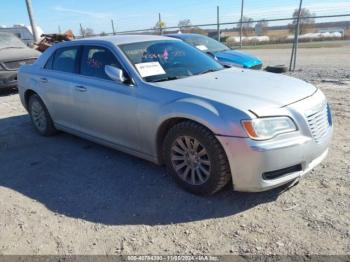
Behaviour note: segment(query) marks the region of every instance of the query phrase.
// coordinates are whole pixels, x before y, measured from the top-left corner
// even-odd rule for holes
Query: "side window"
[[[112,52],[107,49],[102,47],[90,46],[85,46],[83,51],[80,72],[82,75],[111,80],[105,73],[105,66],[110,65],[116,67],[121,68],[121,66]]]
[[[56,50],[54,57],[54,60],[52,64],[52,69],[58,71],[72,73],[76,73],[76,69],[78,53],[79,47],[70,47],[68,48],[64,48]]]

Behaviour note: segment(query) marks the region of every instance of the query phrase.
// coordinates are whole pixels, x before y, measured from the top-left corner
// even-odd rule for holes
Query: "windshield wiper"
[[[174,76],[172,77],[167,77],[163,78],[150,81],[151,82],[161,82],[175,80],[183,78],[184,77]]]
[[[200,75],[209,73],[218,71],[220,70],[213,69],[210,69],[203,71],[195,75]]]

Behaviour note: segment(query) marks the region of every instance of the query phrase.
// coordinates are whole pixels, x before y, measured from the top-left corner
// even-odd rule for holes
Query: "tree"
[[[303,8],[301,9],[300,22],[300,29],[299,33],[301,34],[305,33],[306,29],[313,25],[315,22],[315,18],[309,18],[316,15],[314,14],[312,14],[309,9],[305,8]],[[291,31],[294,32],[296,27],[298,15],[299,15],[299,9],[295,9],[295,10],[293,13],[293,18],[294,18],[293,22],[291,26]]]
[[[154,27],[154,29],[159,31],[159,32],[166,27],[166,23],[163,21],[158,21]]]
[[[75,34],[74,36],[73,30],[69,29],[64,33],[68,39],[73,40],[75,39]]]
[[[247,36],[253,32],[253,21],[255,21],[251,18],[243,16],[243,18],[238,21],[241,22],[237,24],[237,28],[239,28],[241,27],[241,23],[242,23],[243,35],[246,36]]]
[[[108,34],[107,33],[103,31],[103,32],[100,33],[100,36],[107,36]]]
[[[93,36],[94,34],[94,33],[93,29],[90,28],[86,28],[85,31],[85,36]]]
[[[87,37],[95,35],[94,34],[94,33],[93,29],[89,28],[81,28],[80,30],[80,34],[83,36]]]
[[[202,29],[197,26],[193,26],[190,19],[179,20],[178,26],[181,32],[188,33],[193,33],[207,35],[207,33],[206,31]]]
[[[183,19],[185,20],[180,20],[178,24],[178,26],[180,30],[181,31],[190,30],[192,26],[191,20],[189,19]]]
[[[255,31],[258,36],[266,35],[266,34],[268,30],[268,26],[269,26],[267,21],[264,19],[260,21],[255,25]]]

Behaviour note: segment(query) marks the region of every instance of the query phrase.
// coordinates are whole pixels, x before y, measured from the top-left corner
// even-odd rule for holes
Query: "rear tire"
[[[37,94],[33,94],[29,99],[28,108],[29,113],[31,118],[31,120],[36,130],[40,135],[45,136],[51,136],[56,134],[57,132],[56,128],[55,128],[52,120],[46,107],[41,99]]]
[[[186,190],[192,193],[202,195],[211,195],[217,192],[225,186],[231,179],[230,167],[224,150],[219,142],[213,133],[203,126],[191,121],[186,121],[178,124],[171,128],[165,138],[163,145],[163,151],[164,157],[168,171],[179,185]]]

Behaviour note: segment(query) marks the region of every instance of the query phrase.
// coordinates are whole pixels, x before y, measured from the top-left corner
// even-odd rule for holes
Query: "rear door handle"
[[[40,82],[43,83],[48,83],[48,79],[43,77],[41,79],[40,77]]]
[[[86,92],[87,90],[87,88],[83,86],[77,85],[79,86],[75,86],[75,89],[80,92]]]

